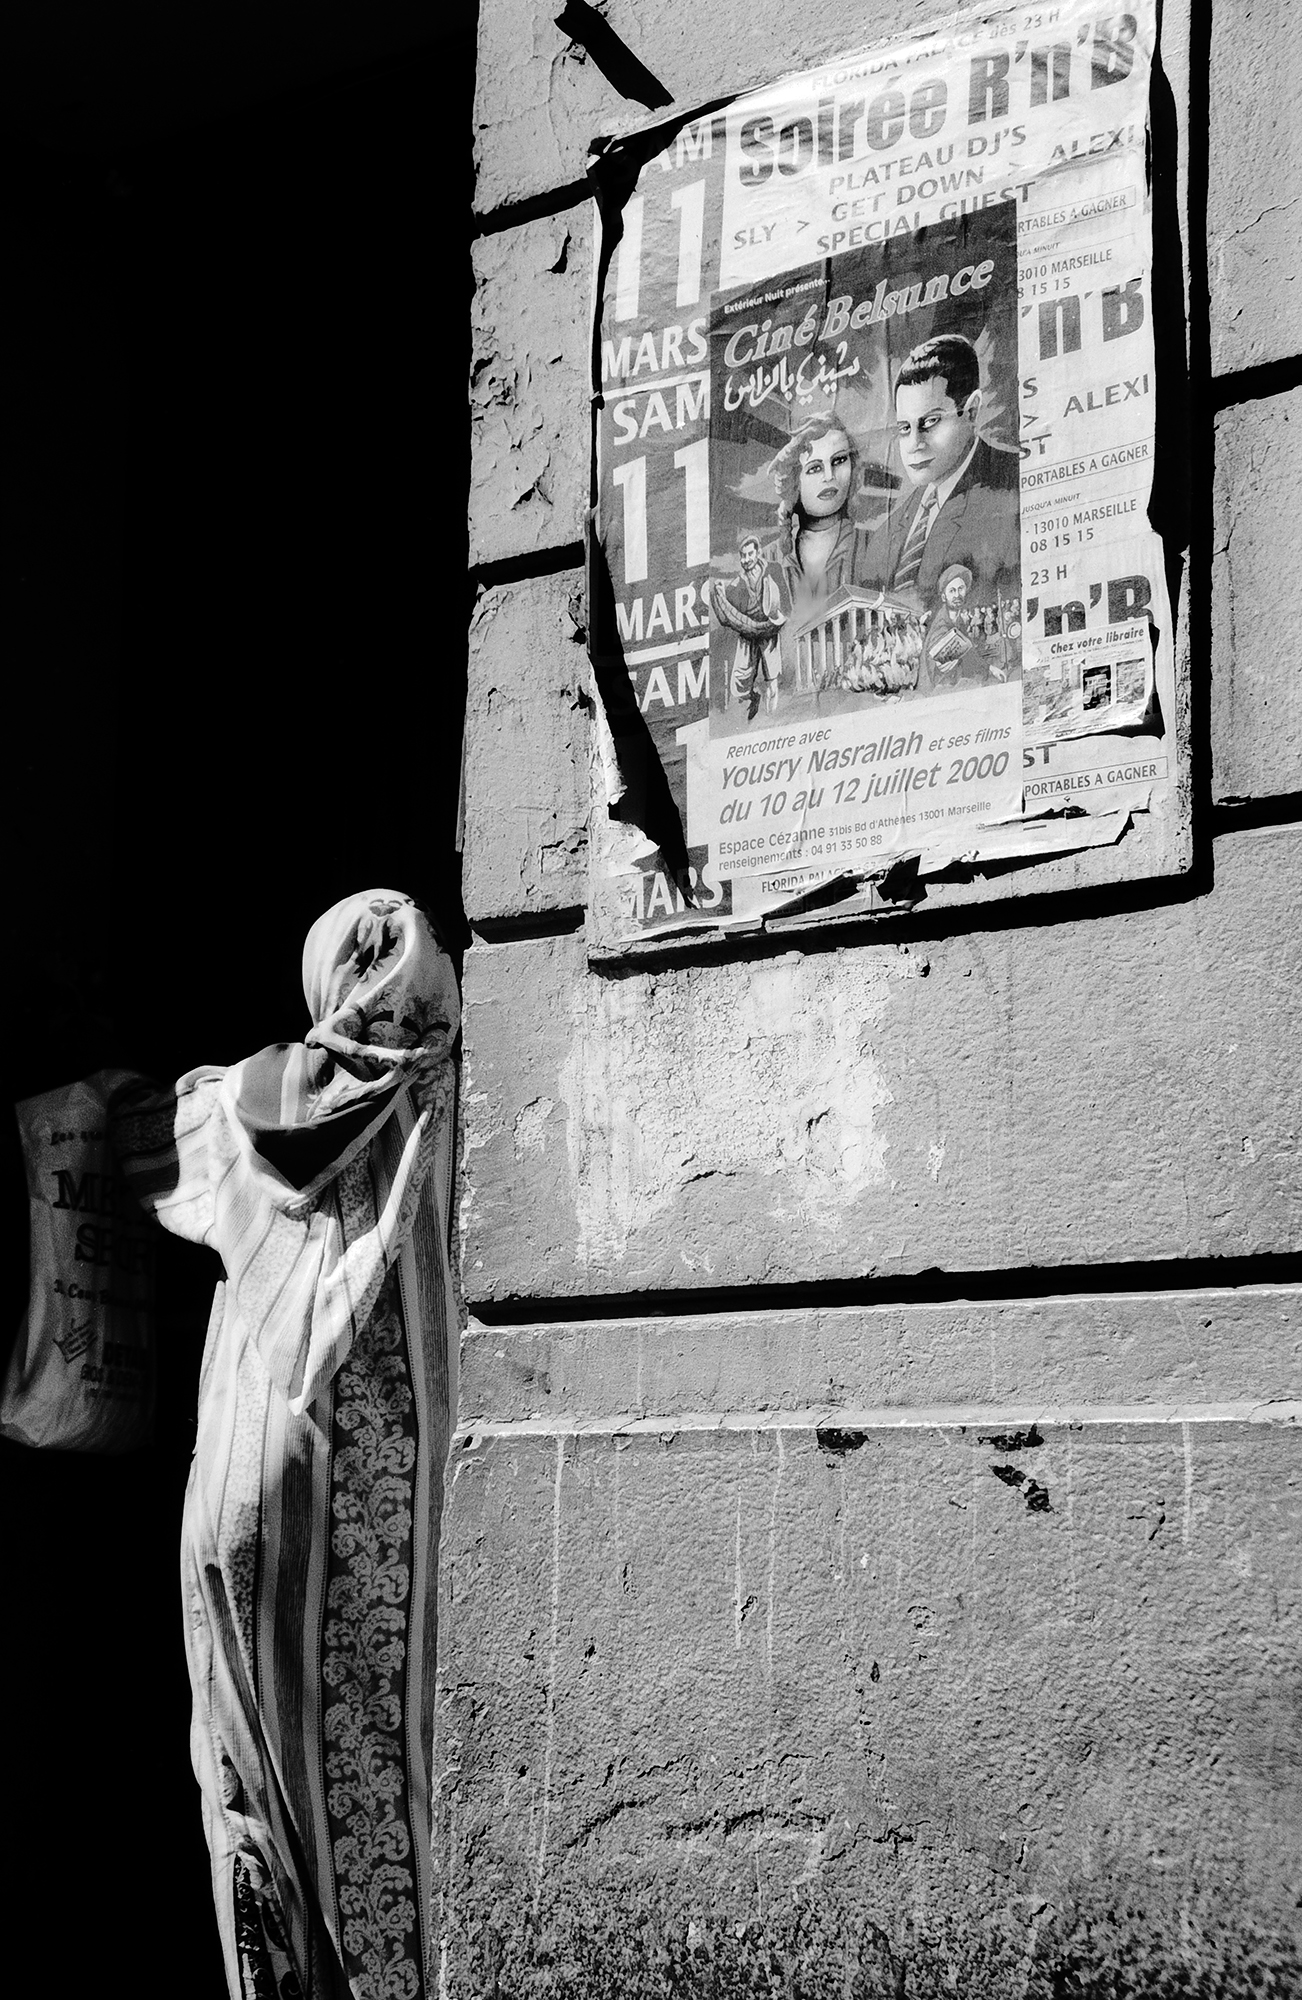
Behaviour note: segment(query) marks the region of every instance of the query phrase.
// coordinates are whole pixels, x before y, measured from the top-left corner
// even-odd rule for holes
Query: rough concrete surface
[[[1302,44],[1290,0],[1244,0],[1212,9],[1212,64],[1209,179],[1207,217],[1213,371],[1218,374],[1293,356],[1302,350],[1302,280],[1298,274],[1297,246],[1302,215],[1302,160],[1297,143],[1299,102],[1302,98]]]
[[[648,113],[637,100],[622,95],[591,59],[556,23],[561,0],[488,0],[481,6],[475,115],[477,176],[476,209],[482,214],[581,178],[592,138]],[[937,10],[925,0],[888,0],[869,17],[857,0],[832,0],[795,20],[787,10],[764,11],[736,0],[713,0],[708,9],[684,7],[673,0],[610,0],[598,10],[617,36],[684,109],[816,63],[822,58],[931,23]]]
[[[583,630],[583,572],[575,569],[488,589],[480,595],[470,629],[465,745],[465,840],[462,890],[470,924],[583,905],[586,893],[588,688],[590,676]]]
[[[917,1420],[919,1410],[1024,1406],[1033,1421],[1076,1407],[1281,1404],[1302,1393],[1302,1288],[1263,1286],[1214,1290],[887,1306],[866,1306],[509,1326],[472,1325],[462,1344],[459,1421],[582,1423],[709,1413],[723,1417],[811,1409],[876,1411],[876,1421]]]
[[[587,366],[591,231],[590,209],[586,202],[561,214],[478,240],[474,253],[476,293],[472,309],[470,562],[499,560],[579,540],[588,499],[590,439]]]
[[[471,949],[467,962],[463,1272],[470,1301],[912,1272],[1287,1252],[1298,1245],[1296,993],[1302,968],[1302,829],[1238,835],[1216,843],[1214,892],[1165,907],[960,936],[611,975],[586,972],[578,937]]]
[[[462,1437],[454,1447],[443,1546],[436,1916],[450,1995],[824,1996],[1120,1996],[1296,1994],[1302,1965],[1293,1942],[1302,1779],[1297,1743],[1302,1443],[1296,1433],[1214,1424],[1049,1430],[1033,1445],[948,1432],[856,1434],[800,1429],[617,1438]]]
[[[1294,566],[1280,559],[1280,523],[1302,519],[1302,388],[1286,394],[1229,408],[1217,417],[1212,655],[1213,797],[1254,798],[1302,790],[1302,681],[1298,648],[1289,637],[1294,591]]]

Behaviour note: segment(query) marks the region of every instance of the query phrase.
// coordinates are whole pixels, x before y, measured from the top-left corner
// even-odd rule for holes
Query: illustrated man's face
[[[852,457],[848,438],[842,430],[831,430],[816,440],[801,460],[800,481],[800,505],[807,519],[825,518],[844,509],[848,500],[852,477]]]
[[[960,410],[951,399],[945,377],[937,375],[920,384],[901,385],[896,392],[896,428],[901,460],[914,486],[941,482],[963,462],[975,440],[975,426],[981,398],[979,390],[974,390]]]
[[[757,540],[748,540],[741,545],[740,556],[743,569],[749,574],[753,572],[760,564],[760,548]]]
[[[944,596],[950,610],[957,610],[965,601],[967,593],[967,583],[960,575],[950,579],[944,590]]]

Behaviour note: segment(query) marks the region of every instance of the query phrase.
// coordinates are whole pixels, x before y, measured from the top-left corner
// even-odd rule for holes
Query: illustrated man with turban
[[[929,693],[943,693],[957,687],[962,677],[960,670],[965,660],[975,649],[971,633],[972,615],[966,607],[973,580],[971,569],[958,563],[948,566],[938,577],[938,601],[925,629],[919,687]]]

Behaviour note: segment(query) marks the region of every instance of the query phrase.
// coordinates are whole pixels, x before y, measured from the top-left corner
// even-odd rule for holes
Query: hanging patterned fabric
[[[192,1755],[202,1794],[217,1907],[232,2000],[420,2000],[428,1991],[429,1813],[437,1537],[456,1348],[446,1251],[457,996],[452,968],[423,913],[407,897],[380,890],[344,901],[315,924],[304,950],[304,989],[315,1024],[304,1045],[276,1045],[229,1069],[197,1068],[164,1095],[123,1094],[114,1110],[115,1145],[137,1199],[170,1231],[218,1250],[227,1273],[214,1302],[200,1380],[198,1438],[185,1506],[182,1559],[187,1648],[193,1691]]]

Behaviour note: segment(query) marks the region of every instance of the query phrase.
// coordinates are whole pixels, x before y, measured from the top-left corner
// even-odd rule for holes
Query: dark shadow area
[[[503,204],[487,213],[477,214],[474,224],[475,236],[489,236],[523,226],[533,221],[556,215],[587,201],[591,195],[591,188],[585,178],[515,202]]]
[[[474,573],[474,581],[483,588],[492,588],[537,577],[554,575],[565,569],[581,566],[585,560],[584,542],[577,541],[541,550],[529,551],[479,564]]]
[[[575,934],[584,928],[586,912],[583,906],[576,905],[561,909],[499,919],[477,918],[473,927],[474,937],[490,943],[534,940],[542,938]]]
[[[653,111],[673,103],[672,95],[626,45],[607,21],[587,0],[567,0],[554,24],[587,54],[606,80],[622,95]]]
[[[604,549],[595,535],[588,536],[588,643],[594,678],[627,789],[618,803],[610,808],[611,817],[638,827],[664,861],[667,872],[680,882],[690,897],[688,849],[681,815],[670,786],[660,751],[637,703],[618,632],[615,609],[615,596]]]
[[[1251,401],[1263,400],[1283,394],[1302,386],[1302,357],[1290,357],[1277,361],[1259,364],[1215,378],[1211,385],[1211,402],[1215,413]]]
[[[1302,821],[1302,790],[1261,798],[1224,798],[1215,802],[1210,815],[1213,835],[1297,824]]]
[[[612,736],[626,789],[610,816],[638,827],[689,907],[693,901],[692,868],[705,857],[689,853],[682,819],[665,767],[666,754],[674,755],[674,745],[658,745],[633,693],[616,620],[614,589],[604,549],[593,532],[587,534],[588,647],[598,692]],[[600,248],[595,279],[589,374],[591,384],[600,383],[601,304],[614,257],[623,236],[625,205],[636,186],[641,167],[663,149],[686,123],[712,114],[718,103],[698,106],[616,144],[600,138],[594,140],[589,159],[590,192],[598,208],[601,225]],[[590,508],[597,503],[597,403],[594,395],[591,409]]]
[[[1155,65],[1151,106],[1153,157],[1153,277],[1157,418],[1154,497],[1163,501],[1149,512],[1155,526],[1166,538],[1168,586],[1177,550],[1188,548],[1188,569],[1184,581],[1190,657],[1188,701],[1190,810],[1195,876],[1210,889],[1214,878],[1212,794],[1212,594],[1215,438],[1210,391],[1210,303],[1207,240],[1210,122],[1211,8],[1207,0],[1192,0],[1189,25],[1189,98],[1187,118],[1187,239],[1188,293],[1187,367],[1183,329],[1177,329],[1183,291],[1179,236],[1181,218],[1177,178],[1179,139],[1175,102],[1159,56]],[[1174,486],[1179,478],[1187,482],[1185,501],[1174,500]],[[1172,604],[1178,615],[1179,599],[1172,593]]]
[[[782,1310],[992,1303],[1064,1297],[1200,1291],[1215,1288],[1296,1284],[1302,1274],[1302,1258],[1283,1253],[1227,1258],[1180,1259],[966,1271],[927,1270],[914,1275],[877,1278],[869,1273],[854,1278],[592,1295],[473,1302],[471,1309],[477,1321],[496,1326],[638,1318],[675,1318],[726,1313],[760,1314]]]
[[[295,952],[287,952],[283,992],[262,986],[270,936],[299,940],[318,911],[361,883],[402,888],[428,902],[453,946],[462,942],[457,885],[451,871],[465,690],[461,609],[466,546],[464,389],[469,283],[463,230],[450,249],[434,218],[468,209],[468,172],[450,184],[446,150],[434,144],[430,110],[447,88],[441,61],[411,58],[381,82],[336,86],[126,166],[136,216],[131,241],[133,443],[124,564],[122,762],[115,831],[122,879],[158,866],[185,891],[170,941],[188,984],[211,982],[214,945],[247,969],[226,981],[222,1045],[202,1059],[223,1061],[304,1026]],[[150,1018],[152,1050],[165,1030],[134,941],[118,934],[115,990],[132,995],[131,1018]],[[197,1059],[177,1042],[169,1068]]]
[[[471,32],[142,147],[51,152],[26,139],[8,143],[8,315],[14,358],[6,390],[6,652],[17,693],[3,756],[10,872],[31,936],[6,1045],[0,1124],[7,1248],[0,1353],[6,1358],[27,1296],[26,1197],[11,1102],[117,1063],[167,1079],[200,1062],[229,1062],[308,1026],[298,970],[304,933],[317,913],[357,887],[398,886],[426,900],[458,955],[466,940],[454,851],[464,698]],[[177,1551],[201,1348],[217,1267],[214,1256],[158,1233],[158,1411],[153,1445],[118,1459],[0,1447],[7,1618],[4,1697],[22,1828],[8,1890],[43,1953],[40,1984],[54,1993],[225,1996],[196,1788],[191,1774]]]
[[[1153,264],[1150,290],[1153,316],[1155,400],[1154,472],[1148,510],[1150,524],[1163,540],[1168,592],[1174,618],[1178,619],[1184,575],[1184,553],[1190,541],[1192,496],[1210,488],[1210,462],[1205,469],[1197,463],[1191,419],[1191,373],[1187,354],[1184,303],[1184,244],[1177,174],[1179,147],[1177,106],[1158,50],[1154,60],[1150,101],[1149,153],[1153,211]],[[1205,667],[1210,641],[1210,627],[1196,631],[1195,670]],[[1169,730],[1174,718],[1163,718]]]

